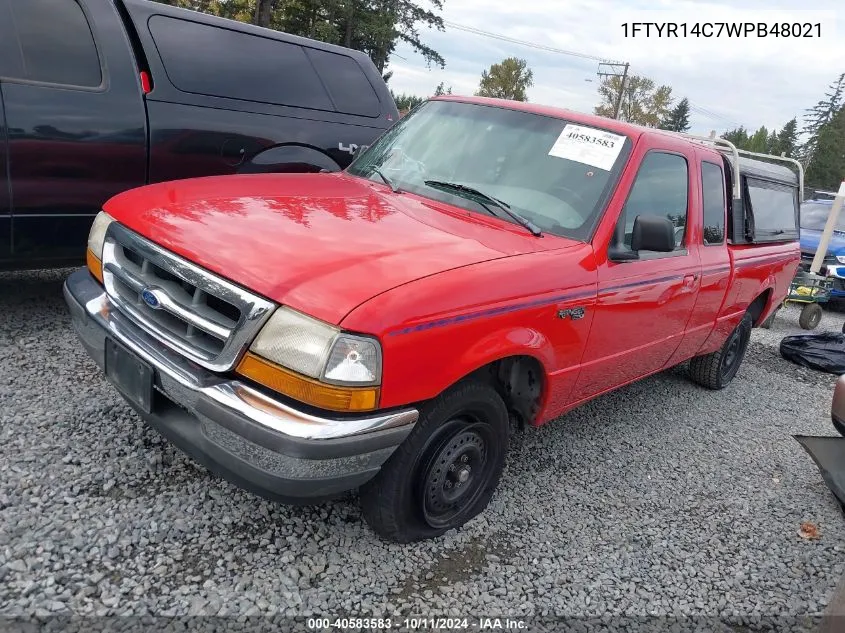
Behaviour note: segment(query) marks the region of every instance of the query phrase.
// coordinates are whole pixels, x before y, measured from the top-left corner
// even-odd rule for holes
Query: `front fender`
[[[239,168],[238,173],[314,173],[324,171],[333,172],[340,171],[341,167],[328,155],[316,148],[310,146],[290,144],[277,146],[264,150],[254,156]]]

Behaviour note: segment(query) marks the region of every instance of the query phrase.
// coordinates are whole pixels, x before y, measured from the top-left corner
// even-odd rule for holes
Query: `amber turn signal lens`
[[[258,383],[272,390],[286,395],[299,401],[321,408],[334,411],[367,411],[375,409],[378,405],[379,387],[343,387],[324,384],[300,375],[254,355],[247,353],[236,369],[237,373]]]
[[[87,249],[86,257],[87,267],[94,277],[103,285],[102,262],[90,249]]]

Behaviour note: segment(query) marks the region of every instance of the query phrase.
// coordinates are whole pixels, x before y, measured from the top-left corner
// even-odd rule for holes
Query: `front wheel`
[[[509,439],[509,417],[505,403],[493,387],[483,383],[472,382],[459,385],[441,395],[424,408],[414,429],[383,466],[377,476],[360,489],[360,501],[364,518],[373,530],[387,540],[404,543],[438,536],[450,529],[459,527],[485,509],[501,477]]]
[[[707,388],[717,390],[724,388],[735,376],[738,371],[745,354],[750,338],[753,323],[751,315],[746,313],[740,322],[719,350],[709,354],[692,358],[690,362],[689,371],[690,376],[693,381]]]

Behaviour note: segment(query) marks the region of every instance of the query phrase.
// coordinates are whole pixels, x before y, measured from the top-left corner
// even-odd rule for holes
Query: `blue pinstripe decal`
[[[665,277],[634,281],[605,288],[599,288],[599,296],[623,289],[633,287],[655,284],[668,281],[683,279],[683,275],[674,275]]]
[[[400,335],[442,327],[456,323],[500,315],[528,308],[549,305],[564,301],[595,296],[594,291],[590,290],[570,293],[549,298],[535,300],[507,306],[503,306],[458,316],[441,319],[393,331],[388,336]]]

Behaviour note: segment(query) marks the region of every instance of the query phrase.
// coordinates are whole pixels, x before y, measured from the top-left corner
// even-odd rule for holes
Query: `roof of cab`
[[[662,131],[596,115],[592,115],[561,108],[511,100],[471,96],[444,95],[430,98],[432,100],[455,101],[482,105],[495,106],[558,118],[565,119],[587,125],[597,126],[613,132],[625,135],[636,141],[643,133],[658,132]],[[675,138],[679,137],[671,135]]]

